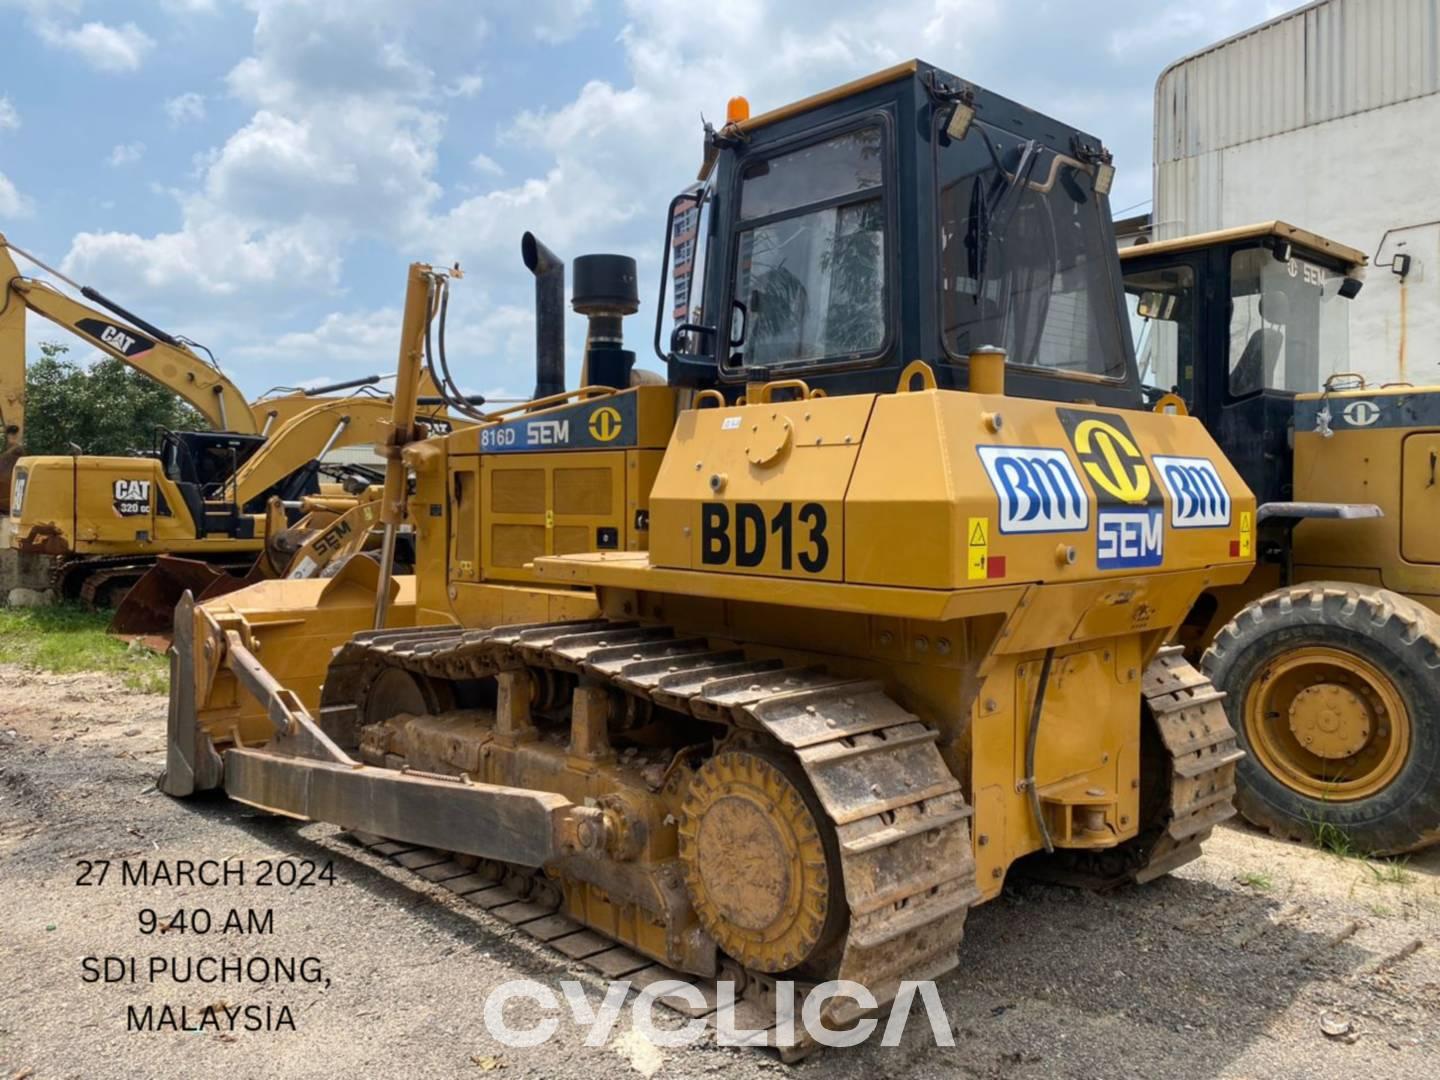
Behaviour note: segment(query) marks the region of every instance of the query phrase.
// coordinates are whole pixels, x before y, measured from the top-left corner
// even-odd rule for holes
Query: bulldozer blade
[[[109,627],[110,632],[121,634],[172,634],[175,608],[185,591],[203,598],[213,594],[206,590],[227,579],[240,582],[222,569],[204,561],[161,555],[153,567],[146,572],[127,593],[116,609]]]

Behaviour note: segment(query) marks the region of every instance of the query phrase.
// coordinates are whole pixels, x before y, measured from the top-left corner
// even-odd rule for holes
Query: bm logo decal
[[[623,421],[620,413],[616,408],[607,405],[596,409],[589,417],[588,428],[591,435],[600,442],[610,442],[620,435],[623,427]]]
[[[1068,434],[1082,467],[1101,501],[1131,505],[1144,505],[1150,502],[1154,486],[1149,468],[1126,422],[1118,416],[1070,409],[1058,409],[1057,414]]]
[[[977,451],[999,501],[999,529],[1002,534],[1078,531],[1087,528],[1089,523],[1089,499],[1070,459],[1063,448],[979,446]]]

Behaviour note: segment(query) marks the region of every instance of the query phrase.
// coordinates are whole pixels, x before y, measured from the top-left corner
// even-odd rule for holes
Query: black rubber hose
[[[1046,650],[1042,661],[1038,684],[1030,715],[1025,754],[1026,785],[1033,814],[1040,832],[1046,853],[1053,853],[1054,848],[1044,816],[1035,778],[1035,756],[1039,727],[1054,654],[1054,646]]]

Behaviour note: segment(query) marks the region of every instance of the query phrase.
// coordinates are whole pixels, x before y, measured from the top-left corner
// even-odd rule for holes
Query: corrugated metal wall
[[[1320,0],[1173,64],[1157,79],[1155,98],[1154,238],[1162,239],[1279,218],[1368,252],[1372,260],[1364,288],[1350,309],[1350,355],[1346,365],[1374,380],[1440,381],[1440,162],[1440,0]],[[1395,255],[1404,253],[1412,262],[1404,279],[1393,272]]]
[[[1322,0],[1174,64],[1162,74],[1156,86],[1155,164],[1202,154],[1439,91],[1440,0]]]

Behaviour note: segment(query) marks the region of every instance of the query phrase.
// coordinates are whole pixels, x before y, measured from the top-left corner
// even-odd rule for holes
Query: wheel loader
[[[1247,756],[1238,767],[1238,808],[1249,821],[1285,838],[1341,842],[1367,854],[1398,854],[1440,842],[1440,487],[1440,386],[1374,385],[1348,372],[1348,302],[1363,285],[1365,253],[1283,222],[1267,223],[1123,249],[1124,283],[1155,392],[1202,420],[1260,502],[1252,527],[1259,565],[1242,585],[1208,589],[1180,628],[1180,641],[1226,697],[1227,712]],[[1210,492],[1197,480],[1184,486],[1194,522],[1210,520]]]
[[[968,908],[997,896],[1013,868],[1103,887],[1151,880],[1194,858],[1213,825],[1230,816],[1237,748],[1217,691],[1168,641],[1206,589],[1242,584],[1252,572],[1254,497],[1197,419],[1142,409],[1107,199],[1113,168],[1099,140],[917,60],[759,116],[735,98],[722,128],[707,131],[701,178],[671,203],[663,264],[687,273],[660,288],[654,340],[664,380],[636,371],[621,328],[638,306],[633,259],[595,254],[574,260],[571,303],[589,322],[581,387],[563,391],[563,264],[527,233],[521,250],[537,281],[537,401],[473,430],[427,439],[401,420],[386,450],[385,544],[405,522],[416,534],[415,574],[396,577],[389,558],[353,560],[329,582],[267,582],[176,613],[165,791],[177,797],[211,788],[268,811],[345,826],[365,844],[610,978],[726,980],[760,1013],[788,981],[854,980],[868,995],[832,1000],[822,1015],[832,1027],[892,1002],[903,981],[932,978],[955,966]],[[447,276],[412,266],[401,338],[401,372],[416,372]],[[1206,478],[1224,512],[1192,528],[1165,466],[1176,462]],[[772,1029],[787,1056],[808,1047]],[[447,386],[445,350],[426,358]]]

